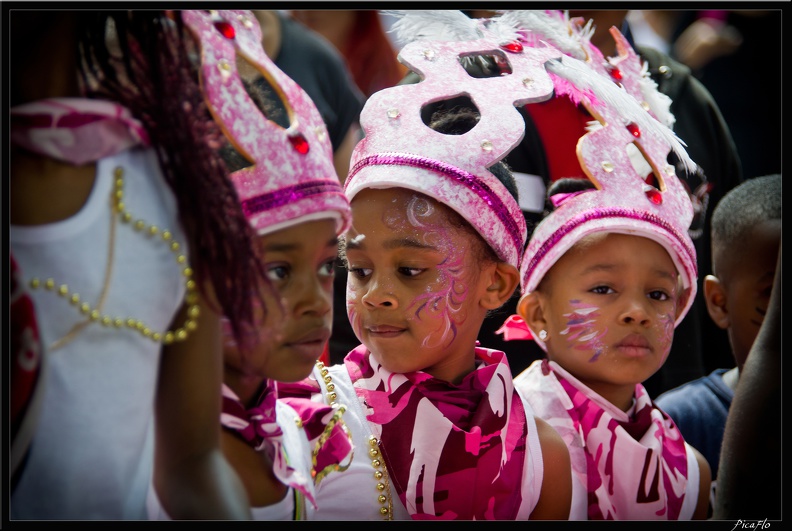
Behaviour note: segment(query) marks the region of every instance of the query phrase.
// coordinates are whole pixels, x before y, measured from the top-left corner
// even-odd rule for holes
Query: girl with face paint
[[[370,97],[360,117],[366,137],[356,146],[345,187],[354,219],[342,242],[342,257],[349,271],[346,300],[349,320],[361,344],[347,355],[342,364],[317,367],[311,378],[296,386],[279,386],[281,394],[307,392],[313,401],[347,404],[344,420],[350,431],[357,451],[348,471],[331,475],[317,488],[317,519],[337,520],[566,519],[572,497],[568,450],[550,425],[535,417],[527,401],[516,393],[506,355],[476,342],[485,317],[511,298],[519,281],[518,268],[527,233],[512,174],[500,161],[524,134],[524,122],[514,104],[525,97],[541,99],[552,93],[552,81],[544,69],[548,49],[529,39],[511,41],[507,49],[520,50],[504,59],[515,75],[476,80],[462,65],[465,58],[502,48],[504,32],[489,32],[493,26],[469,19],[459,11],[402,14],[396,28],[432,20],[457,18],[465,38],[413,41],[400,50],[400,58],[424,78],[420,83],[383,89]],[[461,91],[469,94],[474,106],[436,114],[424,122],[420,113],[425,104]],[[536,77],[536,84],[522,82]]]
[[[601,73],[602,84],[590,76],[584,79],[591,92],[566,92],[556,84],[555,98],[566,98],[583,114],[591,117],[568,151],[561,145],[550,144],[556,159],[573,165],[569,173],[577,178],[556,180],[546,194],[546,215],[533,231],[521,261],[521,298],[517,305],[518,315],[510,316],[500,331],[506,339],[532,339],[547,353],[514,378],[514,386],[536,412],[560,434],[569,449],[573,480],[573,493],[569,520],[682,520],[707,517],[711,469],[701,454],[686,442],[671,418],[654,404],[642,384],[663,365],[668,355],[674,331],[689,310],[697,290],[696,252],[689,231],[696,210],[678,173],[693,174],[698,169],[671,128],[674,123],[670,98],[659,93],[641,60],[617,28],[610,28],[617,55],[607,58],[589,40],[591,33],[576,34],[572,27],[547,36],[575,58],[582,49],[587,66]],[[578,127],[577,120],[558,115],[556,127],[567,132]],[[574,65],[563,56],[562,64]]]
[[[546,346],[547,360],[555,363],[612,404],[625,411],[631,407],[636,384],[644,381],[657,371],[665,361],[673,339],[674,323],[684,308],[687,295],[683,289],[674,262],[663,246],[651,239],[638,235],[601,231],[587,235],[572,245],[547,271],[534,291],[523,296],[518,303],[518,312],[532,330],[539,330],[539,337]],[[571,185],[591,189],[589,181],[568,179],[556,182],[550,193],[574,181],[583,181]]]
[[[516,289],[519,273],[514,265],[498,258],[494,250],[461,214],[426,193],[399,186],[380,188],[368,185],[351,198],[353,223],[343,242],[343,259],[348,269],[347,306],[351,324],[362,345],[347,355],[344,364],[329,371],[333,393],[356,405],[345,418],[352,431],[361,435],[380,464],[376,469],[383,481],[385,502],[379,504],[380,490],[359,498],[367,512],[350,511],[348,517],[438,518],[450,519],[564,518],[569,506],[571,482],[544,482],[537,467],[544,454],[544,477],[569,476],[566,450],[555,432],[516,401],[505,354],[480,347],[476,340],[485,316],[505,303]],[[333,507],[349,511],[349,502],[341,506],[323,499],[371,482],[372,466],[366,461],[355,476],[354,469],[332,476],[318,489],[319,517],[334,518]],[[463,113],[433,122],[430,127],[439,129],[477,121],[474,113]],[[496,170],[507,189],[515,187],[505,165]]]
[[[521,263],[522,296],[517,306],[518,315],[510,317],[501,330],[506,339],[533,339],[546,353],[546,358],[537,360],[515,378],[515,387],[539,415],[555,428],[569,448],[573,478],[573,491],[570,520],[679,520],[707,518],[711,470],[702,455],[685,441],[671,418],[655,406],[642,384],[664,364],[670,350],[674,329],[685,316],[696,294],[696,253],[688,232],[694,211],[690,198],[667,160],[672,150],[682,165],[694,165],[666,125],[647,112],[651,95],[632,51],[616,29],[611,30],[621,53],[607,65],[618,70],[621,87],[643,85],[640,91],[623,90],[606,103],[583,98],[580,102],[594,118],[578,141],[574,153],[586,178],[560,179],[548,189],[548,212],[531,236]]]

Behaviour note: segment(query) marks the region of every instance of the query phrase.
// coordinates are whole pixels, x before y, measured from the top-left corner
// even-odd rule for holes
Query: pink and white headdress
[[[422,77],[420,83],[400,85],[376,92],[368,100],[360,116],[366,137],[355,147],[344,191],[350,200],[364,188],[402,187],[424,193],[455,210],[474,227],[501,259],[517,267],[527,236],[525,221],[517,201],[487,168],[505,157],[524,135],[524,120],[514,106],[546,99],[552,94],[553,84],[542,66],[544,62],[561,53],[550,47],[529,48],[513,39],[505,39],[458,11],[393,12],[400,17],[394,27],[413,40],[399,52],[399,60]],[[448,135],[433,130],[422,121],[421,112],[423,105],[461,95],[468,94],[480,112],[481,118],[474,128],[462,135]],[[509,63],[514,74],[508,76],[478,79],[471,77],[460,62],[463,58],[478,55],[496,55]],[[433,25],[438,30],[431,39],[416,30]]]
[[[230,177],[234,184],[244,212],[252,226],[260,235],[283,229],[300,222],[331,217],[337,220],[337,234],[346,231],[351,224],[351,211],[334,168],[332,148],[325,124],[310,97],[266,56],[262,46],[262,34],[258,21],[250,11],[210,11],[188,10],[181,13],[182,19],[201,43],[202,87],[211,112],[233,145],[252,165],[231,173]],[[289,127],[285,129],[264,116],[246,90],[237,69],[237,55],[241,56],[267,80],[281,99],[289,118]]]
[[[652,93],[656,86],[647,81],[646,67],[617,29],[610,29],[617,43],[618,56],[604,61],[600,52],[587,41],[585,30],[575,34],[575,26],[567,24],[567,29],[559,34],[571,37],[565,56],[546,67],[555,75],[576,80],[578,90],[588,82],[588,89],[575,96],[596,118],[578,142],[576,152],[582,168],[596,188],[558,197],[554,201],[556,209],[537,226],[530,239],[521,264],[523,294],[534,291],[545,274],[564,253],[585,236],[598,232],[614,232],[644,236],[657,242],[667,250],[681,277],[684,289],[691,289],[686,304],[676,321],[677,326],[693,303],[697,288],[696,252],[688,231],[693,215],[693,205],[673,166],[667,163],[667,156],[673,150],[688,170],[696,167],[668,126],[674,122],[664,99]],[[596,80],[587,74],[577,76],[576,71],[583,72],[581,64],[599,73]],[[501,16],[512,22],[521,18],[526,21],[525,11]],[[585,61],[573,58],[576,40],[585,56]],[[567,18],[547,13],[556,20],[568,22]],[[533,333],[535,341],[544,349],[544,343]]]

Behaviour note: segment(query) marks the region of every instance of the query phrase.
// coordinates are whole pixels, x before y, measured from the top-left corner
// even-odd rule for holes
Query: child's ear
[[[546,330],[547,326],[539,292],[533,290],[533,292],[523,295],[518,302],[517,307],[517,311],[532,331]]]
[[[703,285],[704,289],[704,296],[708,312],[714,323],[720,328],[725,330],[729,328],[730,322],[727,307],[727,295],[726,290],[719,278],[713,275],[706,275]]]
[[[488,310],[494,310],[499,308],[510,299],[519,284],[520,274],[516,267],[504,262],[497,262],[492,269],[488,269],[485,277],[487,283],[485,291],[481,299],[481,303],[484,308]]]

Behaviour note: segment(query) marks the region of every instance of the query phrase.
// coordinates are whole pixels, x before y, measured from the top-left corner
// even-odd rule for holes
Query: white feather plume
[[[639,82],[639,87],[644,100],[657,118],[668,127],[672,128],[676,120],[670,109],[672,101],[670,97],[660,92],[656,83],[650,76],[648,72],[648,63],[643,61],[641,76]]]
[[[457,10],[388,10],[381,13],[398,18],[391,27],[390,32],[394,34],[398,42],[403,46],[411,42],[421,40],[456,41],[474,40],[482,38],[482,34],[478,28],[478,22]]]
[[[470,18],[461,11],[455,10],[385,10],[380,13],[397,18],[390,30],[402,46],[419,40],[457,41],[476,40],[484,37],[483,26],[488,36],[506,40],[515,38],[519,30],[528,30],[528,37],[548,42],[568,55],[545,63],[547,70],[567,80],[580,90],[590,90],[598,99],[616,111],[626,123],[633,122],[646,131],[652,131],[666,141],[682,162],[687,172],[695,173],[697,166],[684,149],[684,144],[671,129],[675,119],[670,111],[670,98],[658,91],[656,83],[647,75],[645,64],[639,84],[643,97],[658,120],[653,119],[633,96],[629,94],[620,86],[591,69],[584,61],[593,31],[591,20],[582,28],[570,24],[568,12],[564,12],[562,17],[540,10],[521,10],[499,11],[497,16],[485,21]],[[587,130],[593,130],[602,125],[595,121],[588,125]]]
[[[546,65],[547,70],[569,81],[580,90],[588,89],[601,101],[616,111],[625,123],[634,122],[642,131],[652,131],[666,141],[677,155],[688,173],[695,173],[697,165],[689,156],[684,148],[684,144],[671,129],[647,113],[636,99],[627,93],[622,86],[616,84],[594,71],[583,62],[568,56],[563,56],[559,59],[548,61]]]
[[[512,11],[500,11],[497,19],[501,24],[510,26],[516,29],[524,29],[548,42],[561,51],[574,57],[583,60],[586,56],[583,45],[591,34],[584,31],[572,30],[566,15],[562,18],[543,11],[535,10],[516,10]]]

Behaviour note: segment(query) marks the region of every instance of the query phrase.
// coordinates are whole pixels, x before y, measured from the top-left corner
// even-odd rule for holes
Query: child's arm
[[[540,496],[536,506],[530,516],[530,520],[567,520],[570,514],[572,491],[572,477],[570,459],[568,449],[560,435],[545,421],[537,417],[535,418],[541,447],[544,466],[543,478]]]
[[[768,310],[744,365],[729,412],[723,437],[713,518],[728,520],[745,519],[781,519],[781,351],[782,248],[779,243],[777,266]]]
[[[711,468],[705,457],[699,451],[691,447],[694,452],[699,468],[699,488],[697,505],[692,517],[693,520],[702,520],[707,519],[709,515],[711,482]]]
[[[156,427],[154,482],[162,506],[172,519],[251,519],[250,511],[245,490],[237,475],[227,462],[220,449],[220,435],[221,385],[223,369],[219,317],[199,294],[200,315],[197,319],[198,326],[185,341],[173,343],[163,348],[155,407]],[[187,313],[186,304],[173,320],[177,327],[184,323]]]

